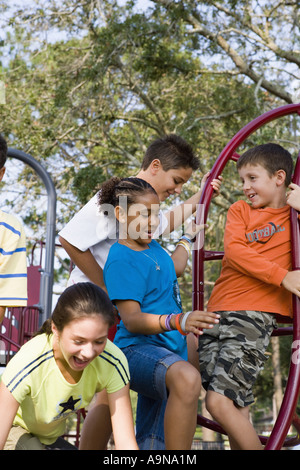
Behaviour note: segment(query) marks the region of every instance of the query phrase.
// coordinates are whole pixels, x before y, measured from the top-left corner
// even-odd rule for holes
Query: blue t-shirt
[[[156,241],[152,240],[148,249],[141,251],[135,251],[117,242],[111,248],[104,269],[104,279],[110,299],[114,302],[118,300],[133,300],[139,302],[142,312],[159,315],[182,312],[180,293],[174,266],[172,259]],[[133,334],[129,332],[121,321],[118,327],[114,342],[117,346],[121,348],[133,345],[149,343],[155,345],[164,347],[186,359],[187,353],[186,338],[176,330],[160,334],[152,335]]]

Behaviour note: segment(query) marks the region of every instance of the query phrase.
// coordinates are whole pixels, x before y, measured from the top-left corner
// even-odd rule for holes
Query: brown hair
[[[59,332],[63,330],[65,326],[75,320],[92,315],[101,315],[103,319],[108,325],[108,328],[114,324],[114,319],[113,306],[107,294],[98,286],[90,282],[81,282],[73,285],[69,287],[61,294],[53,311],[51,318],[46,320],[37,334],[47,333],[49,336],[52,332],[51,324],[53,322]]]
[[[237,170],[248,164],[255,165],[259,164],[265,168],[268,172],[271,177],[279,170],[284,170],[286,174],[285,184],[287,188],[291,181],[292,176],[293,172],[293,162],[291,154],[281,146],[277,144],[271,143],[267,143],[251,148],[241,155],[237,162]]]
[[[152,142],[146,151],[141,167],[144,171],[148,168],[153,160],[157,159],[160,161],[164,171],[181,168],[192,168],[193,171],[199,168],[199,159],[194,155],[192,147],[181,137],[175,134],[169,134]]]

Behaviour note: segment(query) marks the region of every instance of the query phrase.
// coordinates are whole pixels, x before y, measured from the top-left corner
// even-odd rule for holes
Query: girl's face
[[[53,346],[55,353],[55,358],[60,369],[71,369],[76,372],[80,372],[98,356],[103,352],[106,344],[108,332],[108,325],[99,314],[87,316],[71,322],[65,326],[62,332],[58,332],[54,324],[52,328],[54,335],[54,341]]]
[[[119,205],[117,208],[116,215],[120,223],[120,239],[124,239],[134,241],[134,243],[142,246],[151,242],[154,233],[159,225],[159,198],[154,192],[147,192],[136,198],[136,202],[128,207],[127,214]]]

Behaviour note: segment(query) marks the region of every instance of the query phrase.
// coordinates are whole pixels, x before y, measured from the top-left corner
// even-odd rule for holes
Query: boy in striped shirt
[[[27,306],[27,275],[26,252],[26,241],[23,227],[19,220],[14,216],[5,212],[0,209],[0,322],[2,322],[5,313],[6,307],[23,306]],[[7,145],[5,140],[0,134],[0,181],[2,180],[5,172],[5,166],[7,155]]]

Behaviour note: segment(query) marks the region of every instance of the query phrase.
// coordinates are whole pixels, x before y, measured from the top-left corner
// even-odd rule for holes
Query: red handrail
[[[229,160],[237,160],[238,155],[235,151],[243,141],[251,134],[264,125],[276,119],[290,114],[297,113],[300,115],[300,103],[283,106],[259,116],[244,127],[232,138],[219,155],[211,171],[201,196],[196,218],[198,223],[206,223],[208,211],[213,194],[213,190],[210,184],[212,180],[220,175]],[[284,442],[289,428],[293,421],[299,393],[300,383],[300,364],[291,362],[289,375],[285,393],[281,408],[269,439],[267,439],[265,449],[273,450],[281,448]],[[200,232],[195,244],[193,252],[193,309],[203,310],[204,306],[204,272],[203,265],[205,260],[211,259],[215,256],[210,252],[205,251],[204,246],[203,234]],[[293,269],[300,269],[300,229],[296,212],[291,208],[292,245]],[[300,338],[300,302],[298,297],[293,296],[293,334],[294,346],[292,352],[297,349],[297,342]],[[206,425],[214,429],[219,429],[218,424],[205,419],[199,415],[198,418],[198,424]],[[294,174],[294,182],[300,185],[300,155],[299,155]],[[214,257],[216,258],[220,257],[220,252]]]

